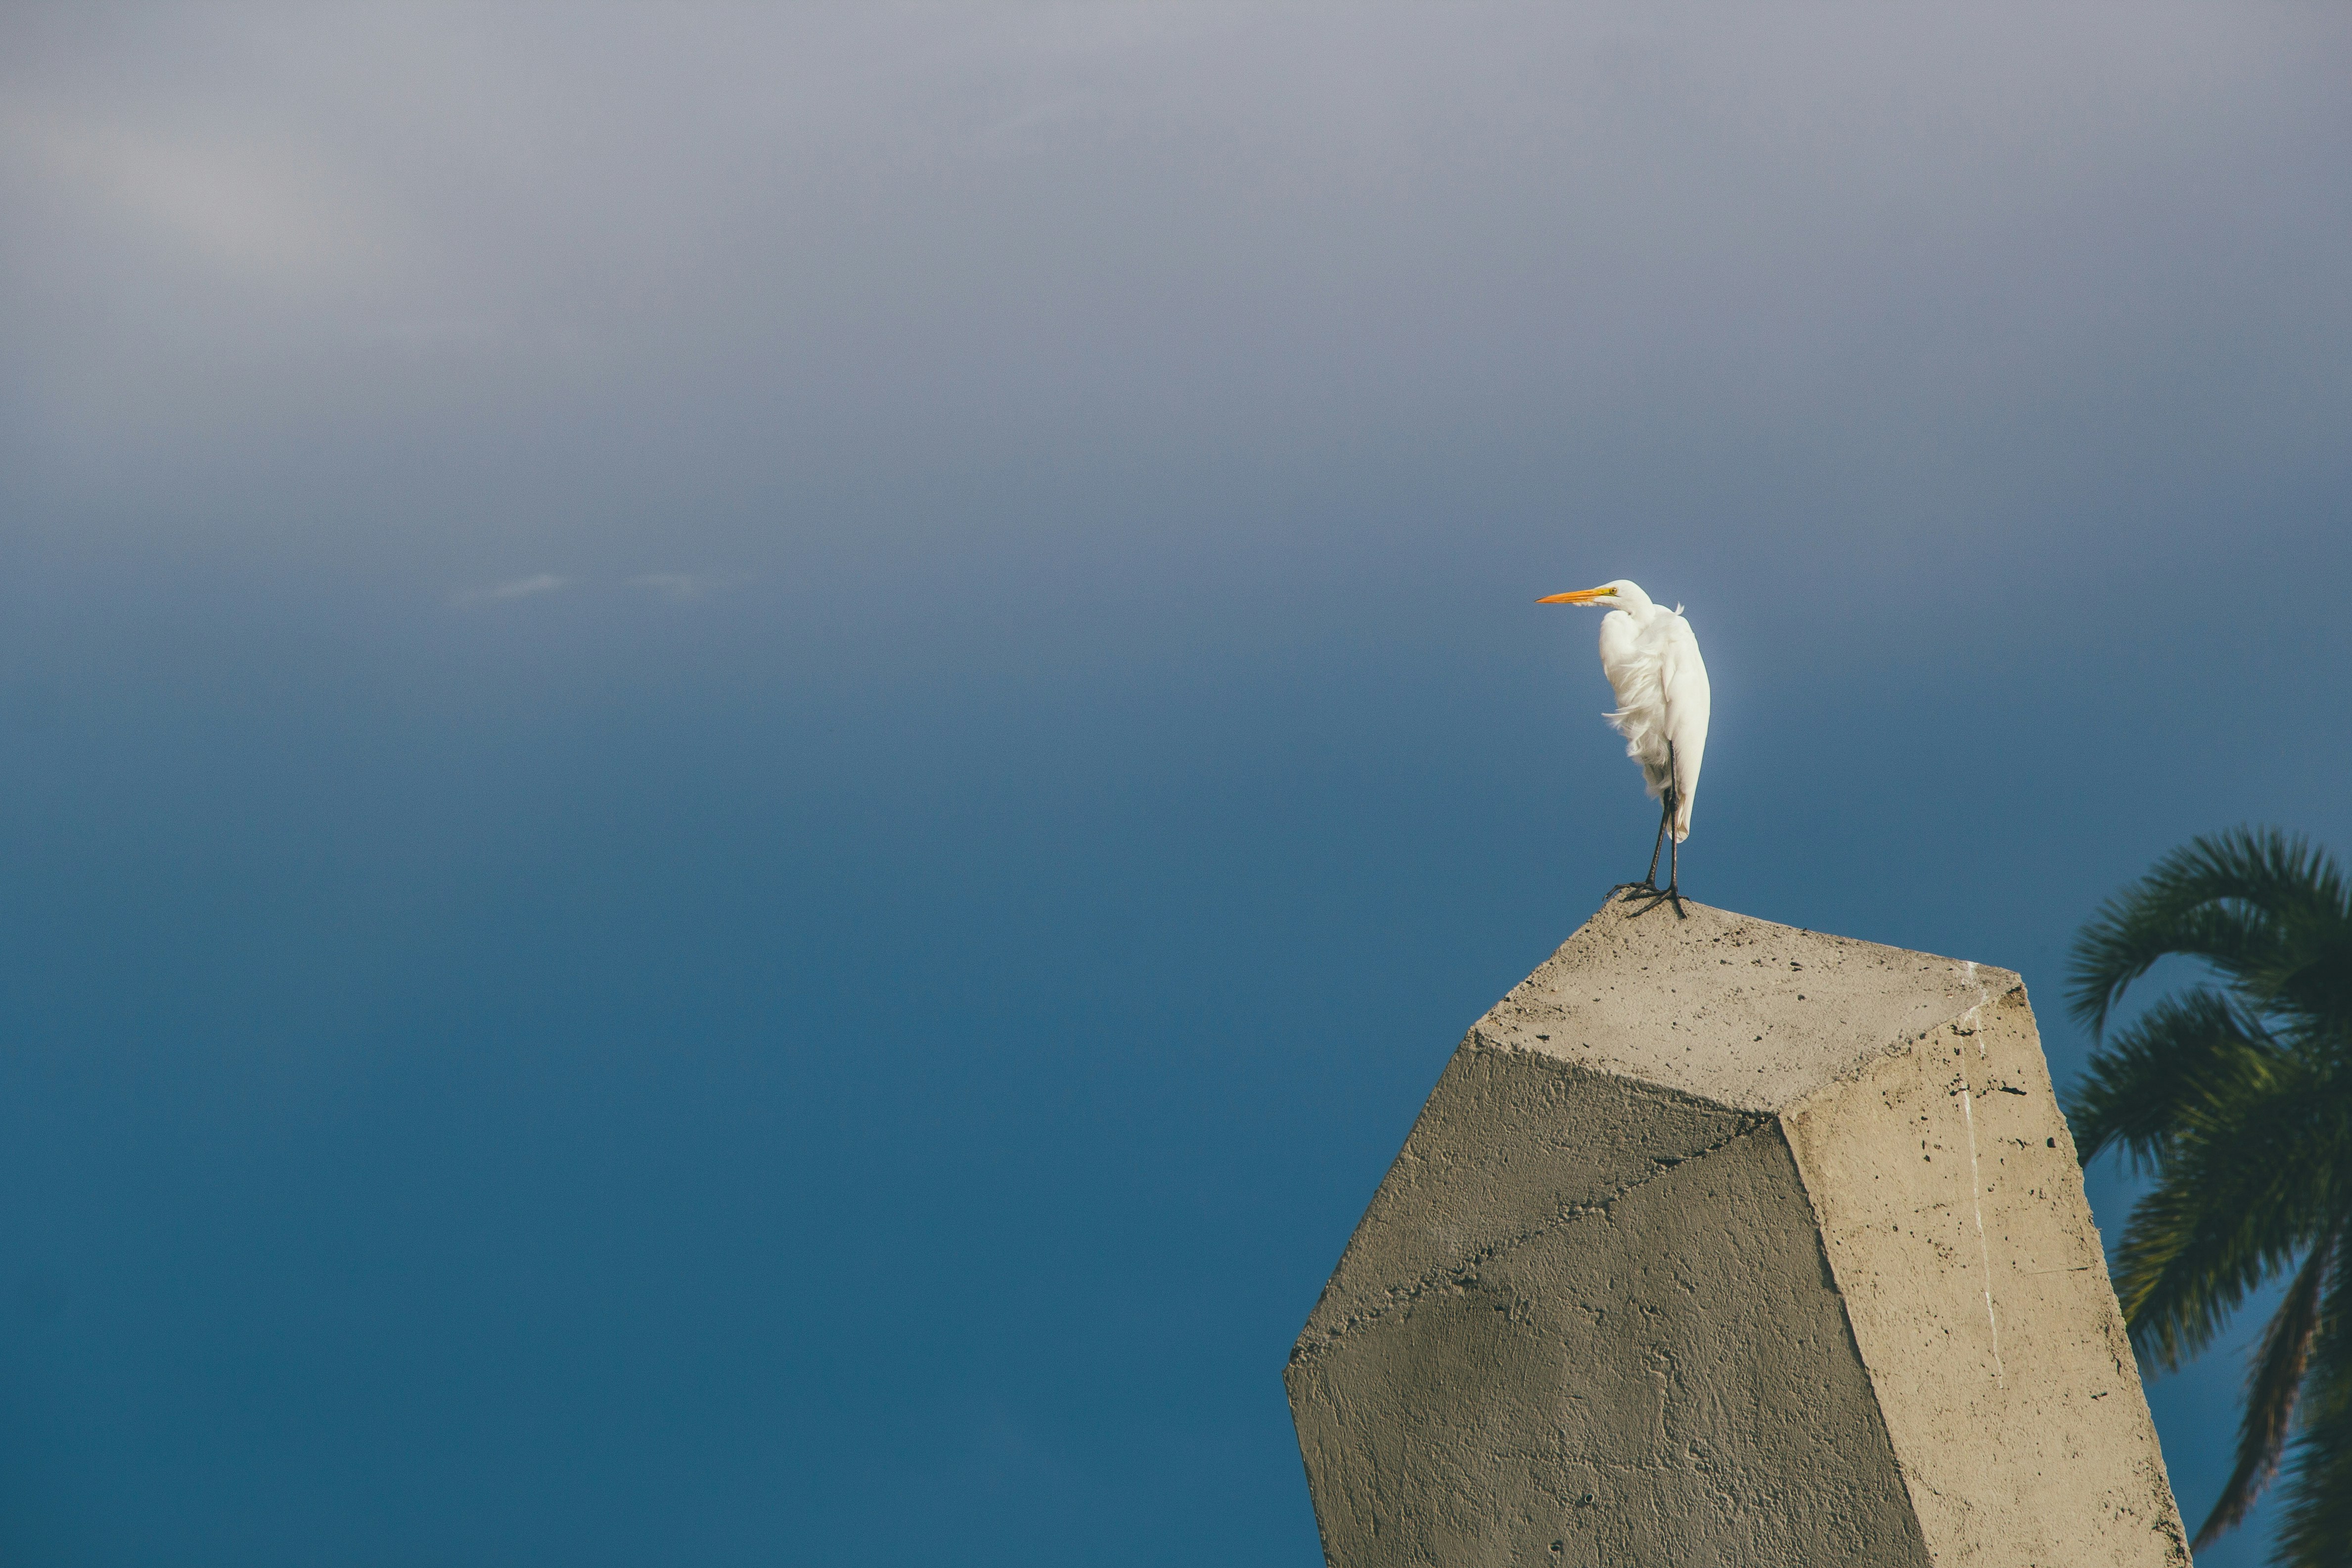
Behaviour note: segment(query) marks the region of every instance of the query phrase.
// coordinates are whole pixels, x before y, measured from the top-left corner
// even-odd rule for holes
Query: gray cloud
[[[818,571],[944,554],[1069,559],[1075,543],[1173,561],[1307,532],[1340,550],[1465,529],[1654,529],[1765,584],[1785,568],[1819,591],[1951,572],[1974,550],[2063,551],[2122,510],[2176,538],[2202,527],[2211,495],[2318,482],[2347,413],[2348,218],[2333,193],[2352,132],[2352,22],[2336,11],[2154,5],[1912,12],[1853,5],[1747,13],[1675,7],[1186,6],[573,12],[528,6],[82,12],[16,18],[0,72],[0,193],[20,215],[0,253],[0,327],[16,348],[5,455],[60,538],[204,532],[214,549],[370,559],[428,582],[478,580],[523,552],[557,551],[608,581],[656,549]],[[1382,504],[1265,507],[1261,495],[1349,497],[1362,485]]]

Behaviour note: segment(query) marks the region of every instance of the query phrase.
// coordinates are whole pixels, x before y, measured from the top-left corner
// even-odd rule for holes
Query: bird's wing
[[[1679,800],[1675,825],[1677,840],[1687,837],[1693,801],[1703,762],[1711,710],[1711,689],[1704,662],[1689,623],[1677,614],[1665,625],[1660,674],[1664,697],[1665,738],[1671,743]]]
[[[1603,616],[1598,646],[1604,674],[1610,681],[1621,709],[1633,706],[1645,685],[1655,676],[1655,656],[1644,650],[1641,630],[1632,615],[1621,611]]]
[[[1606,716],[1612,726],[1627,739],[1627,754],[1643,766],[1646,790],[1654,799],[1663,794],[1666,780],[1666,744],[1663,726],[1664,711],[1660,684],[1660,646],[1656,628],[1628,612],[1613,612],[1603,620],[1600,643],[1601,660],[1616,698],[1617,709]]]

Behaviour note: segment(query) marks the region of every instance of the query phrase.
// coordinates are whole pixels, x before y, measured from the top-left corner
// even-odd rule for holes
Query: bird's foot
[[[1676,885],[1672,881],[1664,890],[1651,888],[1647,901],[1641,909],[1635,910],[1631,917],[1638,917],[1650,912],[1663,904],[1671,903],[1679,919],[1687,919],[1687,915],[1683,906]],[[1627,901],[1632,902],[1639,894],[1629,894]]]
[[[1626,894],[1622,902],[1633,902],[1646,895],[1653,897],[1661,895],[1653,880],[1645,879],[1637,883],[1632,882],[1616,884],[1609,891],[1612,895],[1621,892]]]

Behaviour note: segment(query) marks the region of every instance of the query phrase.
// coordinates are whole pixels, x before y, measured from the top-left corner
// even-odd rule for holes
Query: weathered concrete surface
[[[1687,921],[1608,905],[1473,1029],[1444,1071],[1307,1322],[1286,1375],[1328,1560],[1342,1568],[1503,1564],[1933,1564],[1958,1568],[2153,1568],[2189,1558],[2022,985],[2006,971],[1780,926],[1691,904]]]

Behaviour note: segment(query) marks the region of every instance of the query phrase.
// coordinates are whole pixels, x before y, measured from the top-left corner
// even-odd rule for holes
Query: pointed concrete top
[[[1528,1051],[1743,1111],[1778,1111],[2020,985],[2010,971],[1766,922],[1685,900],[1689,918],[1677,920],[1672,908],[1606,904],[1549,959],[1481,1019],[1473,1033],[1488,1047]]]
[[[1571,1568],[1735,1563],[1744,1568],[2192,1568],[2076,1162],[2022,987],[2010,972],[1689,906],[1689,916],[1611,903],[1482,1019],[1449,1061],[1316,1305],[1285,1373],[1328,1561],[1360,1568],[1524,1563]]]

